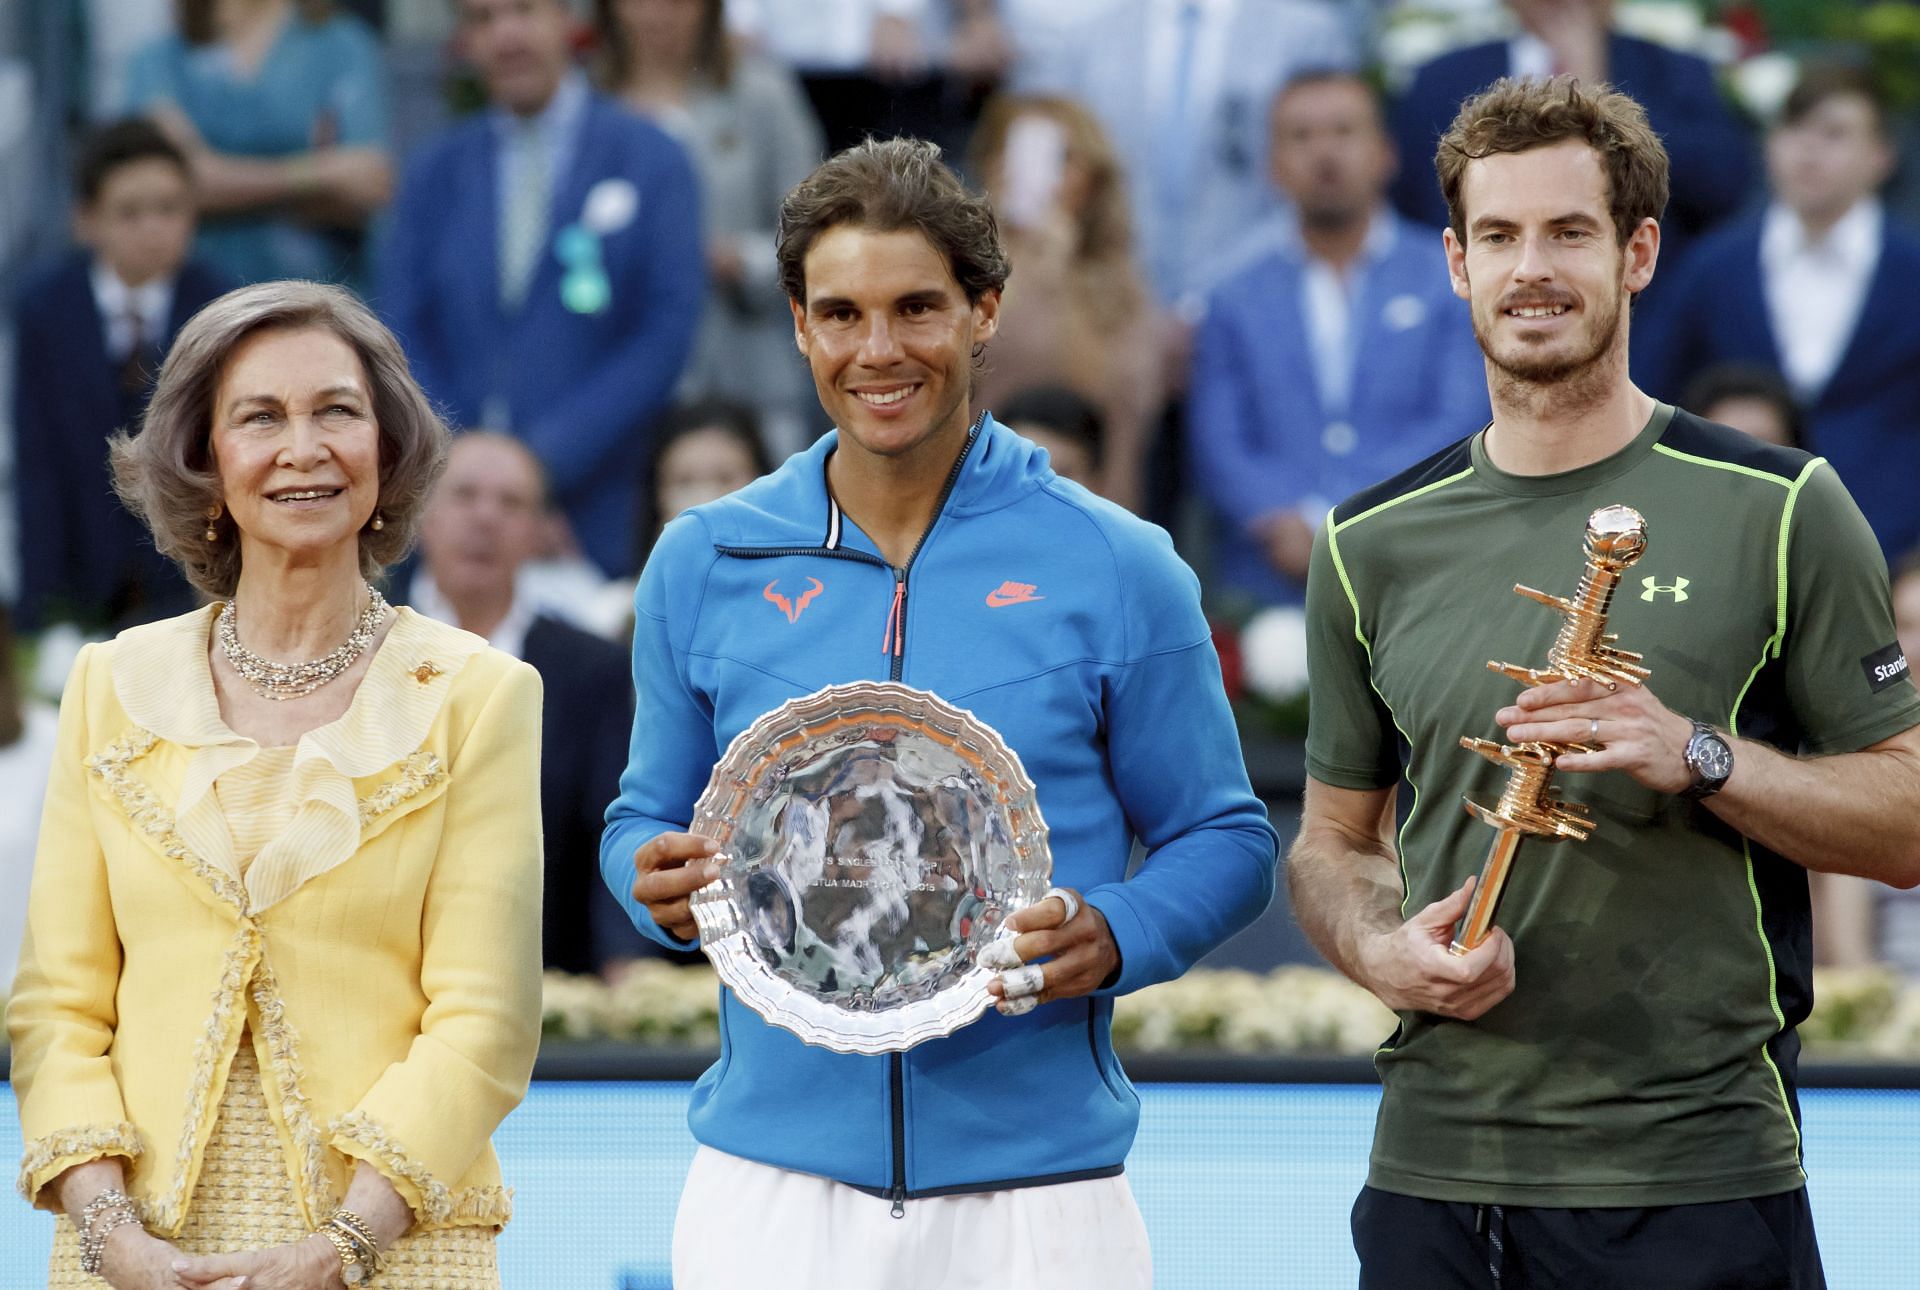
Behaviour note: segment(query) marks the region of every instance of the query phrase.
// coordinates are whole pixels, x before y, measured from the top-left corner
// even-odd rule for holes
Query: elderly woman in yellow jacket
[[[539,1030],[541,840],[537,793],[540,686],[533,670],[468,634],[386,604],[371,582],[407,549],[447,435],[410,376],[394,338],[349,294],[309,283],[266,283],[226,295],[187,324],[166,362],[142,434],[112,443],[116,483],[158,543],[216,603],[83,651],[67,688],[8,1027],[26,1148],[19,1185],[34,1204],[59,1212],[50,1284],[273,1290],[355,1285],[497,1287],[494,1235],[510,1213],[488,1138],[526,1091]]]

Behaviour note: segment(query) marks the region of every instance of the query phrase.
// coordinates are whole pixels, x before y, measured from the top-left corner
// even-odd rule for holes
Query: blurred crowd
[[[53,723],[41,702],[78,640],[190,608],[191,594],[111,493],[105,436],[137,421],[170,338],[197,308],[233,285],[287,276],[341,282],[365,294],[403,339],[415,374],[461,436],[411,561],[390,593],[530,661],[547,680],[548,965],[612,972],[643,951],[595,872],[600,815],[624,763],[631,699],[624,653],[634,577],[661,525],[687,507],[737,488],[827,430],[799,355],[774,251],[779,198],[827,153],[871,134],[933,138],[994,201],[1013,261],[1000,336],[980,363],[976,402],[1047,448],[1057,472],[1172,529],[1223,624],[1298,607],[1313,533],[1334,502],[1480,428],[1490,414],[1475,338],[1447,277],[1431,151],[1461,99],[1501,76],[1569,73],[1612,82],[1641,100],[1674,159],[1659,271],[1632,318],[1634,379],[1657,397],[1834,462],[1891,562],[1907,655],[1920,651],[1920,325],[1900,301],[1920,275],[1910,79],[1883,78],[1887,55],[1843,19],[1863,6],[1620,0],[862,0],[35,0],[0,13],[0,468],[0,908],[20,909]],[[1920,904],[1857,887],[1822,893],[1824,945],[1841,961],[1887,958],[1920,975]]]

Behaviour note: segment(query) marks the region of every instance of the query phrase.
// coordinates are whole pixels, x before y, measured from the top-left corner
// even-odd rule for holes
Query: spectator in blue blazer
[[[1606,82],[1640,102],[1671,157],[1671,199],[1661,227],[1669,264],[1678,245],[1733,214],[1747,198],[1754,179],[1753,141],[1720,93],[1712,67],[1702,58],[1612,30],[1613,0],[1507,0],[1520,29],[1511,39],[1474,45],[1447,53],[1419,68],[1394,111],[1394,130],[1400,154],[1411,162],[1399,177],[1393,196],[1396,205],[1407,217],[1438,226],[1447,222],[1447,210],[1428,162],[1462,101],[1503,77],[1541,77],[1570,72],[1589,85]]]
[[[1909,307],[1915,282],[1920,282],[1920,232],[1887,214],[1877,195],[1892,171],[1895,156],[1886,104],[1870,76],[1849,68],[1814,68],[1790,94],[1766,144],[1772,199],[1764,210],[1699,242],[1671,281],[1650,292],[1632,334],[1635,381],[1658,398],[1678,398],[1689,379],[1714,364],[1738,360],[1779,370],[1806,412],[1806,447],[1832,462],[1891,559],[1920,544],[1920,513],[1914,481],[1920,480],[1920,320]]]
[[[1468,310],[1450,292],[1441,232],[1399,219],[1384,200],[1396,163],[1377,100],[1368,83],[1350,72],[1324,71],[1297,76],[1276,96],[1272,110],[1271,170],[1292,204],[1262,251],[1214,292],[1196,338],[1189,402],[1189,452],[1195,480],[1217,518],[1216,573],[1225,587],[1261,603],[1300,601],[1314,533],[1335,501],[1393,474],[1481,426],[1491,415]]]
[[[635,480],[647,452],[643,430],[672,395],[700,321],[706,285],[696,177],[685,152],[662,131],[593,91],[571,60],[573,20],[566,0],[458,0],[461,43],[488,90],[491,108],[423,146],[407,165],[381,264],[380,303],[406,347],[417,379],[456,424],[508,431],[530,444],[548,473],[581,552],[609,576],[630,572]]]
[[[171,563],[157,554],[144,527],[114,497],[107,464],[107,436],[139,422],[160,362],[185,320],[232,285],[219,273],[188,257],[195,229],[193,189],[185,156],[150,122],[132,119],[104,127],[84,143],[76,169],[76,226],[85,245],[25,282],[15,307],[15,485],[21,559],[20,624],[32,630],[58,618],[91,629],[109,629],[164,617],[192,608],[192,594]]]

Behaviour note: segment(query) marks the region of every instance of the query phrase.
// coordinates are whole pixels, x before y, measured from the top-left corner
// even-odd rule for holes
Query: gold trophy
[[[1532,669],[1490,660],[1490,669],[1529,686],[1584,677],[1599,682],[1612,692],[1622,684],[1639,685],[1651,674],[1640,662],[1641,655],[1616,647],[1617,636],[1606,631],[1610,602],[1621,575],[1644,554],[1647,529],[1642,515],[1627,506],[1615,505],[1598,509],[1588,517],[1584,545],[1586,564],[1576,593],[1569,600],[1516,584],[1516,593],[1556,609],[1564,616],[1544,669]],[[1515,856],[1525,837],[1585,840],[1596,826],[1584,806],[1557,797],[1550,784],[1558,755],[1596,750],[1591,744],[1532,741],[1511,745],[1465,736],[1459,744],[1510,770],[1510,778],[1499,798],[1491,804],[1465,799],[1467,812],[1495,828],[1497,833],[1466,912],[1455,931],[1449,951],[1463,955],[1487,939]]]

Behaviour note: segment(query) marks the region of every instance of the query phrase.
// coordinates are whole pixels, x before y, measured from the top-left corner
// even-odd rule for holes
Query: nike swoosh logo
[[[1033,585],[1008,582],[986,595],[985,602],[989,607],[1005,607],[1011,605],[1041,600],[1046,598],[1036,594]]]

